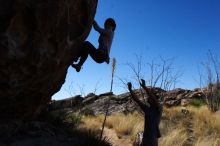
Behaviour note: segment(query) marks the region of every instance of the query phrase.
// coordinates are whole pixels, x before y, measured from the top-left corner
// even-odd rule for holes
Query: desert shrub
[[[191,105],[195,107],[200,107],[204,105],[206,105],[206,101],[203,99],[192,99],[191,103],[190,101],[190,105]]]
[[[208,59],[207,61],[203,63],[203,67],[205,70],[205,75],[200,75],[200,84],[206,88],[201,88],[202,91],[205,96],[205,97],[207,104],[208,107],[210,111],[215,112],[219,109],[220,105],[220,62],[218,57],[209,50],[208,55]]]
[[[49,121],[55,125],[62,125],[64,123],[68,123],[72,125],[73,126],[78,126],[80,124],[82,117],[82,116],[76,113],[72,113],[67,111],[68,110],[55,110],[57,111],[53,111],[48,114],[48,117]]]
[[[48,113],[48,121],[53,124],[56,125],[61,125],[65,119],[67,111],[65,110],[55,110],[57,111],[52,111]]]
[[[86,107],[81,113],[86,116],[95,116],[95,114],[94,110],[88,107]]]
[[[80,123],[82,118],[81,115],[74,113],[70,113],[66,115],[64,121],[65,121],[69,122],[73,124],[73,126],[78,126]]]
[[[101,139],[100,140],[100,135],[98,135],[92,131],[90,130],[85,130],[85,129],[83,130],[82,129],[74,131],[74,135],[77,137],[79,137],[79,139],[83,139],[84,140],[80,142],[80,146],[112,146],[112,145],[109,140],[108,138],[104,137]]]
[[[216,112],[219,109],[220,105],[220,83],[218,82],[214,84],[210,83],[207,88],[207,89],[208,90],[203,93],[205,94],[208,107],[212,112]]]

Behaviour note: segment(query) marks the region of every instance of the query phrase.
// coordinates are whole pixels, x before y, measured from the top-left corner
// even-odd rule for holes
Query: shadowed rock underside
[[[68,68],[80,50],[78,48],[87,37],[91,29],[96,10],[98,0],[6,0],[0,0],[0,81],[0,115],[2,119],[30,119],[36,117],[50,100],[52,95],[58,91],[64,83]],[[68,47],[67,40],[68,34],[73,43],[72,48]]]

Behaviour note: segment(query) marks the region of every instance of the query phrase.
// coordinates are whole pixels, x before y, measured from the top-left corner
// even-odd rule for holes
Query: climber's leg
[[[81,67],[84,63],[88,57],[89,54],[95,62],[99,63],[103,63],[106,59],[108,56],[106,52],[104,50],[100,49],[96,49],[90,42],[87,41],[83,43],[80,54],[80,59],[78,64],[72,64],[72,67],[74,67],[78,73],[80,71]]]
[[[79,54],[80,59],[78,64],[72,64],[72,67],[76,69],[76,70],[78,73],[81,69],[81,67],[84,63],[88,57],[88,55],[90,51],[88,50],[96,50],[96,49],[90,42],[86,41],[85,41],[80,49],[80,56]]]
[[[106,59],[108,55],[107,54],[104,50],[100,49],[96,49],[94,50],[89,50],[89,53],[93,60],[97,63],[103,63]]]

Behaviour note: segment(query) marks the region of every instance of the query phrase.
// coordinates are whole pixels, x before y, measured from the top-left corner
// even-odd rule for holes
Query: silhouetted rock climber
[[[162,107],[158,101],[159,97],[151,91],[145,86],[145,80],[142,79],[140,83],[141,87],[145,90],[145,92],[148,97],[148,103],[144,103],[136,96],[132,90],[132,84],[129,82],[127,83],[132,99],[139,105],[141,109],[144,113],[144,121],[145,119],[144,127],[143,142],[143,146],[158,146],[158,138],[161,137],[160,131],[159,129],[159,125],[162,113]]]
[[[105,63],[109,64],[109,56],[112,42],[114,35],[114,31],[116,27],[116,24],[113,18],[107,18],[104,24],[104,29],[99,27],[99,25],[94,20],[93,26],[96,31],[100,33],[99,42],[99,46],[97,50],[90,42],[86,41],[84,42],[80,51],[80,56],[79,54],[80,59],[78,63],[76,64],[72,64],[72,67],[76,69],[77,73],[78,72],[81,70],[81,66],[84,64],[89,54],[95,62],[100,63],[107,62]],[[77,58],[76,61],[78,60]]]

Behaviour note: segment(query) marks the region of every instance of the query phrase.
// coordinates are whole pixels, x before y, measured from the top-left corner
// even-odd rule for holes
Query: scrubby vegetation
[[[206,105],[206,101],[202,99],[192,99],[191,103],[190,101],[190,105],[191,105],[195,107],[200,107]]]
[[[81,146],[112,146],[107,137],[100,138],[98,134],[100,133],[98,132],[93,129],[91,130],[87,128],[83,128],[82,126],[78,126],[83,123],[82,118],[84,119],[86,119],[82,117],[85,116],[93,116],[93,114],[91,115],[91,110],[87,110],[90,112],[86,112],[82,114],[78,113],[70,112],[67,110],[59,110],[51,112],[50,113],[48,116],[50,118],[48,119],[50,123],[55,126],[60,127],[61,127],[72,136],[70,137],[77,139],[77,143]]]
[[[189,111],[188,113],[182,112],[182,107],[164,108],[162,119],[160,126],[162,136],[159,140],[159,145],[164,146],[185,146],[189,145],[196,146],[220,146],[220,115],[216,113],[212,113],[206,106],[202,106],[198,108],[192,106],[185,108]],[[106,125],[109,128],[114,130],[117,134],[119,138],[125,136],[133,141],[136,135],[139,131],[143,130],[143,123],[144,119],[142,114],[135,112],[127,115],[120,113],[113,114],[107,118]],[[82,117],[82,123],[80,127],[83,128],[98,132],[99,131],[104,118],[103,114],[95,117],[88,116]]]

